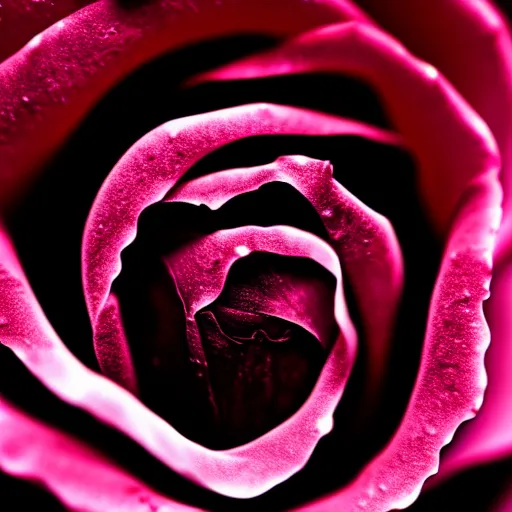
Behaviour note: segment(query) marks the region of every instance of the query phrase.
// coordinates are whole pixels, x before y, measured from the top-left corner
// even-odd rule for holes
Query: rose
[[[433,112],[444,115],[443,121],[447,123],[444,127],[447,133],[450,133],[452,137],[459,136],[461,141],[474,141],[475,147],[469,144],[467,148],[474,148],[475,154],[468,150],[468,154],[451,154],[451,152],[447,152],[441,155],[446,158],[455,157],[460,158],[458,165],[462,162],[468,162],[467,169],[468,175],[455,175],[451,174],[447,175],[454,180],[450,181],[446,181],[448,176],[443,175],[430,174],[425,173],[420,175],[426,184],[426,202],[431,211],[433,217],[441,228],[448,228],[442,224],[448,222],[447,218],[449,217],[453,207],[462,191],[466,189],[467,182],[472,175],[470,170],[474,169],[475,175],[479,176],[481,172],[488,171],[490,172],[489,176],[492,178],[493,165],[496,164],[493,152],[492,140],[490,136],[484,137],[474,129],[475,127],[485,131],[485,126],[479,126],[476,118],[468,120],[468,117],[473,114],[471,110],[465,104],[461,103],[455,93],[445,86],[443,86],[441,92],[441,100],[448,98],[453,100],[453,102],[448,102],[448,106],[445,110],[437,107],[433,108]],[[17,130],[6,133],[10,137],[11,146],[8,148],[14,148],[9,158],[10,170],[14,174],[10,176],[6,174],[8,178],[6,181],[10,186],[14,186],[15,182],[12,178],[14,176],[18,178],[22,177],[22,171],[27,172],[34,167],[30,165],[30,159],[39,158],[48,148],[56,144],[59,133],[65,133],[67,127],[71,125],[82,112],[81,109],[85,108],[87,102],[91,102],[91,98],[85,98],[83,106],[78,105],[78,100],[70,101],[72,106],[66,109],[65,115],[61,109],[56,108],[52,110],[50,107],[52,107],[51,103],[55,101],[61,101],[63,98],[68,99],[66,95],[58,97],[63,92],[58,82],[56,89],[51,89],[50,94],[44,97],[45,100],[49,100],[50,106],[44,105],[43,112],[36,115],[30,108],[38,109],[40,106],[38,99],[30,95],[23,95],[19,103],[31,113],[27,115],[26,110],[21,111],[14,109],[15,117],[19,116],[28,116],[29,122],[27,122],[25,117],[25,124],[18,119]],[[466,276],[457,275],[455,279],[449,273],[456,270],[458,258],[463,258],[469,256],[463,251],[474,249],[479,240],[479,232],[473,225],[470,233],[470,237],[473,247],[470,247],[466,244],[462,243],[458,237],[465,228],[466,224],[471,219],[471,215],[466,212],[470,212],[473,205],[478,208],[478,213],[477,217],[482,223],[485,229],[489,228],[489,220],[481,215],[484,210],[479,209],[483,207],[479,203],[481,199],[472,195],[471,191],[468,192],[469,197],[464,200],[459,214],[460,224],[455,222],[452,233],[449,239],[450,249],[454,247],[459,251],[455,256],[454,263],[444,263],[441,272],[445,271],[444,275],[442,272],[438,283],[440,283],[436,293],[442,288],[442,284],[450,283],[450,288],[448,291],[450,299],[453,299],[458,293],[462,292],[461,302],[457,307],[461,308],[463,304],[464,309],[471,309],[466,313],[471,313],[473,306],[476,314],[479,307],[479,300],[481,300],[481,295],[470,298],[464,296],[464,289],[456,292],[456,286],[462,284],[463,278],[466,279]],[[28,471],[26,466],[20,470],[15,468],[20,466],[19,461],[23,459],[12,447],[17,445],[12,441],[16,440],[10,436],[5,438],[9,441],[5,443],[6,449],[11,448],[7,453],[7,461],[10,461],[10,465],[7,463],[8,471],[17,471],[26,476],[30,476],[31,472],[36,471],[38,477],[48,485],[69,505],[77,506],[76,501],[71,503],[72,498],[76,500],[78,495],[75,488],[69,495],[69,486],[70,482],[74,487],[79,483],[71,477],[67,482],[62,479],[62,471],[54,473],[51,470],[43,471],[42,468],[37,466],[37,461]],[[60,363],[59,356],[66,358],[66,352],[59,352],[60,349],[54,349],[54,356],[49,358],[49,360],[45,360],[44,352],[40,352],[40,350],[36,349],[33,356],[26,359],[27,364],[36,374],[39,370],[39,376],[44,380],[47,385],[57,387],[56,392],[62,396],[64,394],[70,400],[70,394],[76,393],[78,389],[81,396],[80,385],[76,388],[68,385],[69,389],[60,389],[59,383],[58,379],[64,376],[55,371],[55,365]],[[29,314],[31,310],[20,310],[21,305],[23,305],[23,297],[27,297],[22,294],[21,297],[15,295],[10,297],[8,303],[10,307],[9,314],[15,314],[9,325],[10,333],[8,338],[5,344],[10,344],[17,353],[22,356],[29,354],[25,345],[19,343],[20,339],[21,330],[14,329],[14,338],[13,335],[13,326],[16,325],[16,319],[24,321],[20,326],[19,320],[17,324],[18,329],[25,328],[35,329],[38,328],[44,331],[39,333],[44,335],[43,339],[49,334],[42,318],[36,318],[37,322],[31,323],[27,323],[27,318],[30,318]],[[401,127],[406,135],[409,143],[412,141],[412,149],[417,151],[417,155],[424,166],[422,170],[424,172],[429,166],[440,165],[447,165],[448,160],[444,160],[440,157],[440,162],[432,162],[429,150],[433,148],[427,144],[431,143],[417,127],[419,122],[416,116],[413,124],[408,117],[408,113],[400,110],[400,105],[397,105],[395,115],[401,116],[400,120],[403,125]],[[308,38],[314,44],[324,36],[329,44],[328,38],[332,35],[341,35],[343,38],[343,33],[349,36],[349,42],[355,40],[357,45],[358,38],[363,39],[363,45],[368,43],[372,36],[378,34],[369,29],[355,25],[347,27],[334,27],[330,30],[319,32],[320,36],[314,35],[306,35],[299,41],[302,45],[304,41],[308,42]],[[41,119],[46,120],[51,119],[57,121],[57,129],[53,132],[49,133],[43,132],[38,132],[41,134],[39,144],[34,147],[31,153],[16,151],[16,140],[21,140],[18,144],[22,144],[23,140],[19,134],[23,134],[23,129],[38,130],[37,124]],[[91,220],[88,225],[93,227],[86,232],[86,247],[89,247],[86,251],[86,256],[89,254],[90,245],[87,246],[87,241],[98,239],[99,235],[99,230],[104,229],[101,222],[97,220],[98,211],[101,214],[104,208],[115,204],[112,200],[105,200],[101,198],[106,194],[108,199],[109,188],[107,184],[102,190],[92,214]],[[86,296],[89,292],[89,298],[90,304],[94,302],[94,293],[97,293],[97,289],[101,286],[105,287],[105,283],[108,283],[108,279],[112,278],[114,267],[112,267],[102,275],[97,275],[103,273],[98,271],[98,267],[102,267],[97,263],[105,264],[105,259],[96,257],[96,266],[86,262],[86,284],[90,276],[96,276],[96,283],[88,290],[86,286]],[[11,293],[26,293],[26,289],[22,289],[19,285],[13,286],[6,286],[10,284],[20,283],[21,277],[15,261],[11,259],[13,256],[12,252],[6,247],[7,254],[4,260],[11,265],[7,270],[14,276],[6,280],[5,291]],[[413,480],[418,477],[415,473],[414,464],[401,463],[404,472],[400,474],[402,481],[396,490],[394,489],[388,495],[393,495],[390,502],[397,505],[397,500],[410,492],[405,484],[404,480],[405,476],[409,477]],[[96,495],[100,495],[102,488],[101,486],[102,482],[95,478],[89,481],[83,477],[86,473],[87,464],[97,467],[98,461],[87,453],[75,458],[76,462],[80,461],[82,465],[82,485],[86,484],[95,486]],[[6,409],[6,417],[9,418],[10,425],[16,425],[18,429],[22,424],[26,432],[30,432],[33,427],[31,435],[35,435],[38,431],[42,437],[39,439],[45,439],[50,443],[56,437],[50,437],[46,430],[41,431],[31,423],[26,423],[19,418],[15,413],[9,414],[12,409]],[[455,409],[447,412],[453,413],[454,421],[458,423],[467,416],[467,404],[458,403],[460,398],[454,399],[452,395],[450,401],[450,405]],[[447,360],[441,360],[441,353],[437,353],[435,359],[436,363],[442,362],[444,364],[436,367],[445,369],[437,375],[441,384],[441,380],[445,385],[447,380],[451,379],[449,387],[457,386],[457,382],[453,382],[452,373],[449,372],[450,366],[446,366]],[[436,436],[441,437],[444,433],[446,436],[446,429],[451,432],[453,429],[452,425],[448,425],[448,418],[443,418],[443,421],[439,420],[440,428],[439,432],[433,432],[434,428],[430,423],[421,425],[428,431],[424,434],[431,436]],[[93,304],[91,311],[92,310],[93,323],[97,330],[96,335],[100,327],[105,324],[105,319],[95,324],[95,319],[96,313],[102,314],[106,316],[115,311],[115,302],[107,302],[108,308],[98,310],[96,305],[96,311]],[[411,59],[409,69],[406,65],[406,71],[411,71],[411,76],[405,76],[414,85],[413,90],[417,90],[423,92],[422,86],[422,81],[414,74],[415,68],[419,63]],[[446,193],[446,202],[440,205],[436,205],[435,203],[438,198],[432,198],[433,193],[433,189],[438,182],[445,185]],[[22,58],[12,60],[7,62],[11,66],[4,66],[5,76],[11,76],[13,68],[18,72],[21,63],[27,63],[27,56],[22,54]],[[96,412],[101,415],[105,420],[105,415],[110,415],[101,412],[98,408],[98,397],[94,400],[87,400],[87,397],[79,397],[73,396],[73,400],[83,401],[86,406],[96,408]],[[472,373],[467,367],[462,377],[467,378],[475,377],[481,367],[481,353],[476,361],[467,361],[468,363],[475,364],[475,369]],[[118,495],[111,489],[111,493],[106,496],[111,500],[109,507],[112,508],[119,505],[119,500],[124,500],[128,499],[126,496]],[[113,76],[107,77],[104,76],[105,83],[96,82],[92,79],[90,81],[95,85],[89,89],[85,96],[89,94],[91,90],[94,92],[99,92],[101,87],[105,87],[109,80],[113,80]],[[115,240],[116,235],[121,244],[123,242],[123,236],[126,237],[126,234],[113,229],[111,233],[113,237],[107,237],[107,241]],[[473,390],[470,385],[468,397],[463,397],[460,402],[467,398],[470,402],[480,394],[479,390]],[[265,110],[253,109],[257,112],[263,113],[263,120],[268,117],[272,119],[273,108]],[[66,361],[61,368],[66,370],[67,377],[73,377],[69,373],[70,367],[76,368],[71,361]],[[390,46],[386,49],[388,57],[393,55],[393,50],[399,49],[389,42],[391,41],[386,39],[382,42],[386,42]],[[113,58],[118,54],[114,52],[104,52],[99,60],[101,64],[104,56],[106,60]],[[475,286],[478,287],[478,283],[481,283],[485,277],[478,273],[469,277],[475,279]],[[116,38],[119,34],[117,27],[109,34],[110,27],[105,33],[110,37]],[[424,68],[431,79],[437,80],[433,68]],[[387,90],[392,97],[399,89],[398,84],[393,84],[393,87]],[[18,447],[20,443],[19,439],[22,438],[23,431],[16,430],[12,432],[12,436],[18,436]],[[484,244],[484,249],[490,248],[492,242],[490,239],[484,238],[482,243]],[[420,480],[428,476],[429,468],[422,468]],[[448,339],[454,334],[444,326],[444,337]],[[108,383],[102,382],[102,394],[109,389],[118,389],[116,388],[110,388]],[[259,115],[255,115],[250,124],[258,127]],[[475,190],[480,190],[485,191],[485,183],[475,184]],[[36,48],[39,53],[41,45],[37,39],[32,44],[32,48]],[[22,338],[32,340],[35,333],[34,331],[24,331],[29,336]],[[485,341],[485,337],[476,336],[474,342],[480,344]],[[105,472],[111,471],[115,475],[115,470],[107,466],[102,466],[101,469]],[[115,481],[120,483],[122,490],[125,483],[121,481],[124,477],[117,476]],[[84,32],[78,32],[75,27],[71,27],[75,30],[70,30],[71,34],[77,32],[80,37],[84,37]],[[67,457],[74,452],[66,446],[66,451],[62,454]],[[131,154],[139,159],[141,152],[134,149]],[[361,491],[361,488],[356,485],[349,488],[349,497],[351,490]],[[48,69],[44,69],[48,78],[53,78],[56,74],[50,73]],[[375,328],[375,333],[380,334],[385,333],[385,329],[379,328]],[[455,313],[462,313],[462,310],[458,309],[455,311],[449,310],[449,317]],[[92,76],[95,77],[94,72],[95,66],[99,62],[92,61]],[[135,38],[138,35],[133,33],[127,34],[122,33],[121,38],[128,35]],[[128,197],[123,198],[115,197],[116,202],[119,200],[128,200],[131,194],[128,194]],[[495,194],[491,194],[491,206],[495,204]],[[425,354],[424,360],[428,363],[429,355],[428,350]],[[443,140],[439,141],[434,141],[440,144],[437,148],[443,148]],[[376,460],[372,467],[379,467],[379,459]],[[55,444],[55,454],[59,453],[59,445]],[[31,442],[30,445],[35,448],[39,447],[36,442]],[[35,82],[26,81],[29,87],[30,85],[37,86]],[[51,37],[49,43],[52,43],[52,38],[58,36],[50,32]],[[66,25],[55,27],[63,31],[66,27]],[[94,392],[94,385],[88,391],[89,395]],[[440,301],[445,306],[449,299],[445,299]],[[323,120],[320,126],[325,126],[328,120]],[[114,178],[109,178],[111,184],[115,179],[116,173],[113,174]],[[141,441],[147,444],[150,440],[146,438]],[[479,154],[483,156],[484,160],[483,165],[480,159]],[[440,120],[429,120],[427,111],[427,121],[435,122]],[[379,506],[389,507],[391,504],[381,504]],[[430,99],[429,94],[433,94],[427,91],[426,94],[427,99]],[[278,446],[282,447],[284,445],[281,439]],[[128,36],[125,44],[131,44]],[[7,106],[13,106],[9,102],[9,98],[7,98]],[[220,484],[226,481],[224,478],[220,478]],[[371,323],[366,322],[367,328],[371,327]],[[64,75],[69,71],[63,67]],[[30,63],[32,68],[37,69],[31,61]],[[159,133],[155,132],[155,138],[158,139]],[[365,496],[360,498],[361,503],[365,500]],[[437,167],[440,174],[443,167]],[[432,464],[432,461],[428,460],[426,465]],[[23,68],[22,66],[20,75],[23,76]],[[92,270],[88,268],[88,265],[93,265]],[[271,71],[271,67],[267,67],[267,72]],[[474,266],[468,265],[468,268],[474,269]],[[438,303],[434,299],[434,308]],[[96,5],[95,7],[101,10],[101,6]],[[384,87],[388,84],[383,79]],[[404,102],[404,97],[397,99]],[[369,320],[376,320],[367,315]],[[116,43],[113,43],[113,49],[115,50]],[[115,69],[123,69],[122,65]],[[453,251],[445,253],[449,256]],[[435,451],[437,452],[441,446],[439,445]],[[122,164],[121,167],[116,167],[117,170],[122,169]],[[56,62],[57,67],[62,62]],[[114,69],[115,65],[108,69],[110,70]],[[435,91],[433,95],[435,101],[436,100]],[[217,119],[217,124],[223,124]],[[362,130],[370,135],[368,130]],[[34,303],[28,305],[34,308]],[[46,365],[51,365],[50,371]],[[112,422],[112,416],[107,421]],[[37,308],[33,313],[38,314]],[[393,69],[386,69],[386,71],[393,71]],[[122,162],[126,166],[126,159]],[[122,368],[129,368],[129,364]],[[402,432],[409,430],[402,428]],[[105,508],[105,503],[102,503],[103,509]],[[403,63],[396,62],[397,66]],[[285,117],[294,117],[289,114]],[[444,209],[437,208],[435,206],[440,206]],[[116,344],[117,348],[123,345]],[[327,52],[321,54],[328,56]],[[341,498],[343,500],[344,494],[341,494]],[[362,311],[364,311],[363,306],[360,306]],[[460,410],[456,405],[461,405]],[[91,6],[91,12],[95,12]],[[70,21],[75,22],[74,17]],[[104,21],[104,18],[100,18],[100,21]],[[339,28],[339,34],[335,33]],[[28,73],[30,70],[28,69],[24,72]],[[69,78],[69,75],[61,78]],[[13,308],[12,304],[16,305],[16,308]],[[86,56],[80,55],[81,59]],[[367,471],[365,476],[370,475]],[[296,44],[292,42],[291,47]],[[423,441],[425,437],[420,436]],[[314,166],[314,163],[307,164]],[[383,500],[381,497],[376,500]],[[376,47],[380,50],[380,45]],[[139,59],[141,55],[136,55]],[[19,95],[19,90],[15,92]],[[15,296],[17,300],[12,300]],[[393,304],[391,304],[391,309],[393,309]],[[429,345],[427,337],[427,347]],[[414,404],[414,399],[410,402]],[[428,402],[430,406],[433,402]],[[416,451],[414,455],[419,455]],[[451,93],[454,97],[450,98]],[[192,258],[189,254],[188,259]],[[52,343],[57,342],[53,339]],[[339,500],[340,496],[335,497]],[[419,82],[417,85],[415,79]],[[431,185],[433,180],[434,186]],[[363,257],[362,263],[365,262]],[[33,123],[36,125],[34,129]],[[89,240],[87,237],[89,232]],[[108,268],[108,260],[106,265]],[[446,346],[450,346],[448,342]],[[421,389],[419,385],[417,389]],[[97,48],[94,49],[97,53]],[[48,57],[45,54],[45,59]],[[404,424],[408,423],[405,420]],[[111,487],[114,487],[111,482]],[[373,496],[368,497],[373,499]],[[437,178],[439,181],[435,182]],[[451,287],[452,284],[455,288]],[[378,73],[378,69],[375,71]],[[397,104],[401,102],[397,101]],[[152,141],[152,138],[148,139]],[[128,190],[124,192],[130,192]],[[106,235],[100,235],[104,237]],[[447,258],[445,262],[449,260]],[[23,313],[21,317],[19,315]],[[429,436],[427,439],[431,439]],[[194,476],[197,478],[197,474]],[[62,449],[62,444],[60,447]]]

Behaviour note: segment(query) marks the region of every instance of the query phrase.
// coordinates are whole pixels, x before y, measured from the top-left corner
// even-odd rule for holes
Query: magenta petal
[[[70,510],[82,512],[138,512],[142,510],[157,510],[161,512],[198,511],[198,509],[183,505],[169,498],[161,496],[102,456],[69,435],[47,426],[14,409],[11,405],[0,398],[0,470],[17,477],[37,482],[43,485],[50,491]]]
[[[95,0],[63,0],[47,2],[48,1],[18,0],[3,0],[1,4],[0,31],[0,61],[6,58],[20,48],[34,36],[54,23]]]
[[[496,255],[497,264],[512,248],[512,58],[512,39],[507,22],[498,11],[492,1],[484,0],[473,1],[459,0],[394,0],[388,3],[377,0],[358,0],[372,15],[403,42],[408,49],[435,65],[450,81],[487,123],[497,141],[503,161],[502,183],[504,188],[504,215]]]
[[[217,209],[237,195],[256,190],[266,183],[277,181],[288,183],[295,188],[309,200],[320,216],[331,238],[332,244],[345,268],[356,293],[368,339],[370,371],[368,377],[368,387],[374,391],[386,367],[387,357],[396,312],[401,295],[403,282],[403,266],[400,248],[392,227],[386,219],[363,204],[342,186],[333,179],[331,164],[300,156],[280,157],[275,163],[264,166],[219,172],[188,182],[171,192],[166,201],[186,202],[197,205],[204,204],[213,209]]]
[[[82,273],[86,301],[93,329],[97,328],[98,316],[108,297],[112,282],[121,270],[120,253],[135,238],[138,217],[145,208],[163,199],[176,183],[194,163],[207,154],[228,143],[250,136],[278,134],[327,135],[356,134],[384,142],[395,142],[399,140],[392,134],[361,123],[302,109],[273,105],[254,104],[242,106],[172,121],[163,125],[146,135],[127,152],[114,168],[104,183],[91,210],[84,233],[82,257],[83,268]]]
[[[0,205],[13,200],[13,194],[42,167],[42,162],[55,151],[90,108],[102,97],[107,90],[140,65],[168,51],[209,38],[248,33],[258,33],[278,35],[295,34],[312,27],[353,18],[364,19],[364,15],[348,3],[340,0],[323,0],[312,2],[304,0],[259,0],[255,3],[242,0],[147,1],[139,8],[123,8],[121,2],[110,0],[99,0],[60,21],[34,37],[26,46],[0,65],[0,159],[2,166],[0,173]],[[59,0],[51,3],[67,4]],[[9,5],[19,0],[11,0]]]
[[[492,294],[486,308],[486,317],[491,328],[492,340],[491,347],[486,356],[486,366],[489,377],[484,403],[477,417],[462,429],[456,440],[443,455],[439,473],[433,480],[432,485],[466,468],[485,463],[501,458],[512,456],[512,374],[511,370],[512,352],[512,321],[510,313],[512,309],[512,265],[508,264],[498,270],[497,276],[493,276]]]
[[[136,375],[128,341],[125,334],[119,302],[116,296],[112,293],[108,297],[107,301],[98,318],[98,328],[94,330],[93,339],[96,356],[101,369],[104,374],[133,393],[137,393],[138,387]]]
[[[426,478],[437,471],[440,449],[449,442],[461,422],[474,417],[482,403],[486,380],[483,361],[489,341],[489,331],[483,315],[482,302],[488,297],[492,265],[491,257],[501,214],[500,204],[501,191],[497,182],[488,176],[473,182],[467,190],[454,222],[435,287],[429,313],[428,324],[418,377],[406,412],[398,429],[387,447],[368,465],[354,482],[344,489],[301,509],[319,511],[363,509],[375,511],[406,508],[416,499]]]
[[[98,419],[125,433],[174,470],[203,486],[229,496],[247,498],[261,494],[289,477],[302,468],[309,458],[318,440],[331,429],[332,415],[340,397],[355,355],[355,334],[344,304],[339,263],[337,256],[329,246],[314,236],[289,227],[253,228],[233,232],[232,236],[241,238],[238,246],[245,245],[251,250],[263,247],[311,258],[327,268],[337,279],[335,315],[345,337],[345,343],[336,343],[332,351],[310,398],[291,418],[271,431],[250,443],[230,450],[213,451],[191,442],[147,408],[133,395],[110,380],[86,368],[67,349],[52,329],[36,301],[21,270],[10,242],[4,234],[0,238],[0,309],[3,313],[0,341],[11,349],[35,376],[58,397],[68,403],[84,409]]]
[[[372,26],[351,22],[317,29],[302,35],[279,48],[235,63],[204,75],[198,80],[223,80],[273,76],[309,72],[328,72],[349,74],[367,80],[381,94],[392,120],[419,161],[419,189],[424,198],[426,207],[436,227],[443,233],[447,232],[456,205],[470,180],[486,172],[496,173],[499,166],[499,156],[495,141],[487,126],[433,66],[415,58],[397,41]]]

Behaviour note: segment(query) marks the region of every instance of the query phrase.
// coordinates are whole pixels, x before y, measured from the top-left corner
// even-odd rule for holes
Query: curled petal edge
[[[79,512],[136,512],[141,510],[141,504],[146,504],[148,508],[162,512],[199,512],[199,509],[185,505],[160,495],[135,478],[119,468],[106,458],[67,434],[34,419],[16,409],[4,399],[0,397],[0,429],[2,433],[0,440],[0,470],[13,476],[40,483],[60,500],[67,509]]]
[[[323,162],[300,156],[288,156],[277,159],[274,163],[263,166],[222,171],[192,180],[172,190],[164,202],[186,202],[197,206],[203,204],[212,209],[217,209],[237,195],[256,190],[266,183],[283,182],[289,184],[306,197],[318,213],[330,236],[330,242],[340,259],[355,290],[368,338],[369,356],[369,378],[367,384],[370,393],[374,393],[384,374],[395,317],[403,286],[403,263],[400,248],[393,229],[389,221],[362,203],[333,178],[332,166],[327,162]]]
[[[48,323],[20,269],[14,250],[5,234],[0,239],[0,253],[7,255],[0,265],[0,309],[4,315],[0,341],[12,350],[33,374],[58,397],[70,404],[82,408],[100,420],[126,434],[143,446],[157,458],[182,475],[203,486],[232,497],[247,498],[258,495],[287,479],[306,463],[319,439],[329,431],[332,425],[332,415],[340,397],[355,356],[355,333],[344,306],[341,284],[341,270],[335,253],[327,244],[314,236],[289,227],[262,228],[253,227],[241,232],[252,236],[243,240],[251,251],[266,247],[267,241],[273,252],[313,258],[338,278],[335,313],[345,338],[345,343],[337,343],[331,352],[314,389],[306,403],[288,420],[264,435],[245,445],[224,451],[209,450],[188,440],[142,404],[136,397],[108,379],[86,368],[69,352]],[[285,439],[302,439],[300,444],[285,443]],[[233,236],[240,236],[235,229]]]

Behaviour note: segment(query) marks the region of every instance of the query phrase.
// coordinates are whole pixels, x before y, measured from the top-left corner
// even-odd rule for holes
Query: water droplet
[[[235,247],[235,251],[239,256],[243,257],[246,256],[250,253],[250,249],[247,247],[243,245],[242,245]]]
[[[425,424],[423,428],[424,432],[429,435],[434,435],[437,433],[437,429],[433,426],[429,424]]]
[[[322,215],[329,218],[333,216],[333,210],[330,208],[326,208],[328,209],[323,210]]]

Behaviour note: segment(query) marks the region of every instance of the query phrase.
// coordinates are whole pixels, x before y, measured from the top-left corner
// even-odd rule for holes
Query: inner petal
[[[337,334],[333,311],[335,284],[333,278],[311,261],[302,259],[256,253],[237,262],[231,270],[225,289],[217,301],[196,315],[209,372],[202,374],[208,381],[212,394],[212,426],[209,432],[214,434],[216,445],[233,446],[245,443],[272,429],[297,411],[311,392]]]

